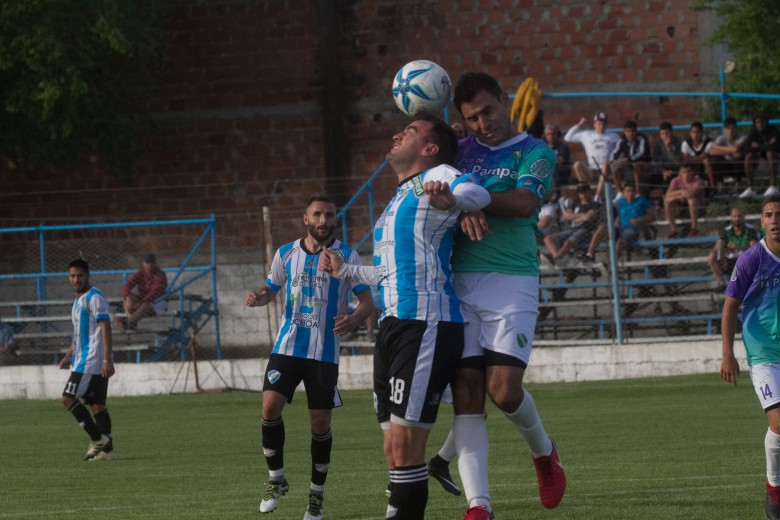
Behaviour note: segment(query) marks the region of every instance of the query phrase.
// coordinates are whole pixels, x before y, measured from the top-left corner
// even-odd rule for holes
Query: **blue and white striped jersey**
[[[271,290],[278,291],[284,286],[286,290],[285,312],[272,353],[333,363],[339,363],[340,340],[333,332],[335,325],[335,316],[347,314],[348,291],[351,287],[354,295],[370,289],[364,285],[353,285],[339,280],[318,269],[320,254],[312,254],[305,248],[303,240],[299,239],[283,246],[275,253],[266,283]],[[340,254],[346,263],[360,265],[359,254],[336,239],[328,248]]]
[[[102,292],[95,287],[91,287],[88,291],[75,299],[72,309],[72,321],[74,330],[73,341],[73,348],[71,362],[71,371],[80,373],[98,375],[102,374],[103,350],[103,345],[101,329],[98,325],[98,320],[110,320],[108,304]]]
[[[429,181],[440,181],[448,183],[452,192],[460,183],[471,182],[471,175],[462,175],[455,169],[446,165],[440,165],[405,180],[376,223],[374,230],[374,260],[382,304],[382,318],[389,316],[412,320],[463,322],[459,301],[454,292],[451,282],[450,257],[452,252],[454,231],[458,224],[459,210],[444,211],[433,208],[424,193],[423,184]]]

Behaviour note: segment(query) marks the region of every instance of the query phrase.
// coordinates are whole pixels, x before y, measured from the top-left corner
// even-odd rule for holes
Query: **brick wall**
[[[331,1],[327,5],[339,13],[338,62],[348,164],[341,183],[324,177],[322,116],[319,103],[323,76],[318,60],[318,20],[314,2],[303,0],[208,0],[172,0],[166,26],[169,37],[156,94],[142,108],[151,123],[141,142],[143,151],[134,182],[128,186],[106,174],[99,158],[68,171],[24,172],[1,166],[0,218],[3,226],[59,221],[97,221],[218,215],[220,243],[232,246],[253,246],[261,242],[261,207],[272,207],[274,243],[278,245],[301,234],[300,210],[311,193],[336,189],[347,193],[330,193],[341,198],[351,195],[379,165],[393,133],[403,126],[406,118],[396,110],[390,95],[392,76],[404,62],[424,57],[442,64],[454,78],[465,70],[484,70],[496,76],[510,93],[530,74],[548,92],[628,90],[711,90],[714,71],[702,70],[699,15],[690,11],[688,0],[598,1],[593,0],[393,1]],[[638,114],[640,125],[654,125],[665,118],[686,125],[695,115],[695,103],[684,99],[599,98],[544,101],[546,119],[565,128],[599,109],[608,111],[613,127]],[[378,183],[377,204],[381,209],[395,183],[387,172]],[[366,226],[366,211],[357,211],[349,218]]]

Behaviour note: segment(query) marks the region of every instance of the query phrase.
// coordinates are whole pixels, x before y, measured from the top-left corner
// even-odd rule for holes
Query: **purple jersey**
[[[780,363],[780,258],[770,251],[763,238],[739,256],[724,294],[743,302],[743,337],[749,365],[754,365]]]

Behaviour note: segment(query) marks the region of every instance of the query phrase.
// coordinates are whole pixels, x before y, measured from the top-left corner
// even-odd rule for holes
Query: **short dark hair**
[[[690,124],[691,129],[696,128],[703,130],[703,125],[702,123],[698,121],[695,121]]]
[[[456,133],[447,123],[435,116],[425,111],[420,111],[415,114],[413,118],[413,122],[418,120],[430,122],[434,127],[426,134],[427,141],[437,145],[439,150],[438,155],[441,164],[453,165],[457,151],[458,141]]]
[[[723,126],[725,127],[736,126],[737,124],[737,120],[733,117],[727,117],[723,122]]]
[[[772,203],[780,203],[780,194],[775,194],[767,196],[763,201],[762,204],[762,212],[766,205]]]
[[[627,120],[624,125],[624,129],[632,129],[636,130],[637,128],[637,123],[633,120]]]
[[[476,72],[465,72],[459,79],[455,87],[453,103],[462,116],[461,108],[462,104],[472,101],[479,91],[483,90],[494,96],[499,100],[504,92],[496,79],[486,73]]]
[[[667,121],[664,121],[660,123],[659,127],[659,131],[662,130],[673,130],[673,126],[671,122]]]
[[[89,273],[89,267],[88,263],[84,260],[80,258],[71,261],[68,265],[68,271],[72,268],[82,269],[87,273]]]
[[[328,197],[326,195],[319,194],[317,195],[311,196],[307,202],[306,206],[307,210],[308,208],[312,203],[317,202],[322,202],[332,204],[335,206],[335,203]]]

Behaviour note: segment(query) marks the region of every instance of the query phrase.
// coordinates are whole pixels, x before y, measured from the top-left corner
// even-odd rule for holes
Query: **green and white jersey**
[[[455,167],[465,174],[472,174],[488,192],[503,192],[518,188],[528,190],[535,194],[538,204],[532,217],[524,218],[495,216],[486,211],[487,222],[491,233],[480,241],[473,241],[461,233],[457,233],[452,260],[452,271],[457,272],[495,272],[513,275],[538,275],[539,269],[535,236],[539,212],[546,195],[552,188],[552,178],[557,156],[543,141],[522,133],[496,147],[490,147],[479,142],[473,134],[460,141]]]

